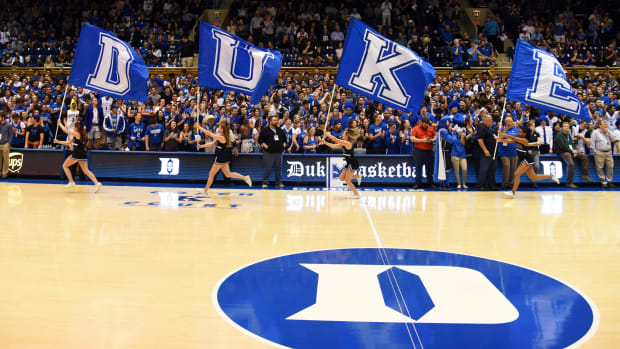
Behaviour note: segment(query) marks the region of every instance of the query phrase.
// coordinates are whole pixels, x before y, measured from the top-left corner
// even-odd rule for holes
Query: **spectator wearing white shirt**
[[[391,22],[392,6],[391,2],[389,0],[385,0],[381,5],[382,21],[382,25],[385,26],[391,26]]]
[[[598,128],[592,133],[590,145],[592,152],[594,155],[595,165],[596,171],[603,188],[615,188],[615,185],[612,183],[613,179],[613,173],[614,163],[612,153],[612,147],[618,140],[611,132],[609,129],[607,120],[601,120]],[[605,173],[602,171],[605,166]]]
[[[538,120],[540,124],[535,130],[538,136],[541,140],[540,151],[541,154],[553,153],[553,131],[551,126],[549,126],[549,121],[546,117],[542,116]]]
[[[105,117],[110,115],[111,110],[111,106],[114,104],[114,100],[112,97],[108,96],[105,96],[101,98],[101,107],[103,112],[103,116]]]
[[[617,130],[616,124],[618,119],[620,119],[620,112],[616,110],[615,106],[612,104],[607,107],[607,111],[606,112],[605,117],[608,122],[609,128],[612,132]]]

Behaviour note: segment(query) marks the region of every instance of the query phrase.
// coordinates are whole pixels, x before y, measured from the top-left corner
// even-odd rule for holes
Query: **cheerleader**
[[[513,198],[520,184],[520,176],[525,173],[530,179],[533,182],[546,179],[550,179],[559,184],[559,180],[554,174],[548,175],[537,174],[533,168],[535,161],[531,151],[538,149],[539,143],[538,137],[534,130],[535,125],[533,121],[528,121],[524,127],[520,129],[518,137],[516,137],[502,133],[499,134],[498,142],[512,143],[516,143],[516,147],[519,159],[519,164],[514,174],[514,181],[512,191],[504,192],[504,197],[511,199]]]
[[[200,130],[207,136],[212,138],[214,141],[202,145],[198,145],[198,148],[204,148],[216,144],[215,149],[215,161],[210,171],[207,183],[203,192],[207,193],[212,184],[215,177],[221,169],[225,177],[238,179],[245,181],[251,188],[252,184],[250,176],[243,176],[238,173],[230,171],[230,162],[232,158],[232,148],[233,136],[230,127],[228,118],[222,118],[216,133],[214,133],[207,129],[199,126]]]
[[[75,184],[73,177],[69,168],[78,162],[83,173],[87,175],[90,180],[95,184],[95,193],[99,192],[103,186],[97,179],[93,173],[89,170],[87,161],[88,159],[86,146],[84,142],[87,138],[87,133],[85,125],[80,121],[75,121],[74,125],[74,130],[69,129],[59,122],[59,126],[67,135],[73,138],[65,141],[61,141],[57,139],[54,140],[55,143],[72,146],[73,151],[69,157],[64,162],[62,167],[69,181],[69,183],[64,187],[68,188],[76,185]]]
[[[346,165],[339,177],[340,180],[345,182],[354,194],[349,198],[356,199],[360,199],[360,194],[351,182],[353,178],[357,179],[358,185],[361,184],[361,175],[354,177],[355,172],[359,169],[359,162],[355,157],[353,143],[348,140],[348,132],[343,135],[343,140],[340,139],[332,135],[328,132],[325,132],[325,138],[333,141],[335,143],[324,142],[324,144],[333,149],[338,149],[343,148],[344,150],[343,154],[345,158]]]

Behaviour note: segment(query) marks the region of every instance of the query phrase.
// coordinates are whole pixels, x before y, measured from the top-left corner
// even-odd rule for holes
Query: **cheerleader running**
[[[558,178],[554,175],[547,175],[537,174],[533,168],[534,163],[534,159],[530,151],[538,149],[539,143],[538,137],[534,131],[534,123],[530,120],[519,132],[519,137],[516,137],[502,133],[499,134],[498,142],[512,143],[516,143],[516,149],[518,153],[519,160],[519,164],[514,174],[514,182],[512,191],[504,192],[504,198],[513,198],[520,184],[520,176],[525,173],[530,179],[533,182],[546,179],[550,179],[559,184]]]
[[[344,140],[335,137],[326,131],[325,135],[326,139],[331,139],[334,143],[325,142],[324,144],[333,149],[338,149],[343,148],[346,165],[338,178],[346,183],[353,193],[351,197],[353,199],[359,199],[360,197],[359,193],[352,183],[352,178],[356,178],[359,186],[361,183],[362,177],[359,175],[354,177],[355,172],[359,169],[359,161],[355,158],[353,144],[348,139],[348,132],[343,133]]]
[[[69,183],[64,187],[68,188],[76,185],[69,168],[78,162],[83,173],[87,175],[90,180],[95,184],[95,193],[99,192],[103,186],[97,179],[93,173],[89,170],[87,161],[88,159],[86,146],[84,142],[87,140],[87,133],[85,125],[80,121],[75,121],[73,125],[73,130],[69,129],[63,125],[61,119],[59,119],[58,125],[70,138],[64,142],[54,138],[54,143],[71,146],[73,150],[70,156],[63,162],[63,169],[69,181]]]
[[[232,159],[232,132],[231,132],[228,118],[223,118],[220,122],[216,133],[214,133],[205,128],[199,126],[203,133],[215,140],[202,145],[198,145],[198,148],[204,148],[212,146],[215,142],[215,161],[210,171],[208,180],[204,190],[205,193],[207,193],[212,184],[215,177],[221,169],[226,177],[231,178],[230,177],[245,181],[251,188],[252,182],[250,176],[243,176],[238,173],[230,171],[230,162]]]

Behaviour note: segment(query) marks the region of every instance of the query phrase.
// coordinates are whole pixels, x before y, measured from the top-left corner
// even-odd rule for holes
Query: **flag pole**
[[[500,121],[498,125],[498,138],[501,131],[501,127],[503,122],[506,105],[507,99],[505,96],[505,100],[503,105],[503,109],[501,114]],[[493,154],[493,160],[495,160],[498,146],[498,142],[496,140],[495,148]]]
[[[61,122],[63,108],[64,106],[66,96],[68,92],[69,84],[67,83],[63,97],[60,110],[58,115],[56,131],[55,130],[54,140],[55,138],[56,140],[59,127],[59,123]]]
[[[199,87],[197,83],[197,95],[196,112],[196,122],[200,122],[199,117],[200,119],[200,85]]]
[[[327,113],[326,122],[324,128],[324,132],[327,132],[327,125],[329,121],[330,115],[331,110],[334,97],[336,93],[336,90],[338,86],[335,82],[331,95],[330,103],[329,104]]]

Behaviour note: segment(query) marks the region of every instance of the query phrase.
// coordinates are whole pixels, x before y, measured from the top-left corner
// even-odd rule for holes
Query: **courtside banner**
[[[30,149],[22,149],[14,148],[10,150],[9,161],[9,177],[60,177],[62,174],[62,164],[65,158],[63,150],[56,150],[48,149],[44,150]]]
[[[106,180],[139,180],[163,182],[195,181],[199,182],[206,181],[215,157],[213,153],[193,152],[153,152],[89,151],[89,167],[97,177]],[[331,187],[339,187],[338,177],[344,166],[344,157],[339,154],[283,154],[282,160],[281,177],[283,182],[325,186],[329,182]],[[405,155],[355,155],[361,165],[359,171],[363,177],[363,184],[375,186],[401,186],[408,187],[414,183],[417,175],[421,174],[426,182],[426,169],[417,170],[413,156]],[[10,177],[61,177],[61,167],[66,154],[61,150],[11,149],[9,172]],[[256,184],[262,183],[263,167],[262,153],[240,153],[238,157],[232,157],[231,170],[250,176]],[[541,172],[545,174],[555,174],[563,183],[566,179],[567,169],[561,158],[555,155],[540,155]],[[467,182],[472,184],[477,182],[475,166],[469,161]],[[613,182],[620,183],[620,156],[614,156],[615,164]],[[581,166],[575,166],[575,184],[583,183]],[[587,174],[592,178],[597,178],[592,159]],[[502,169],[498,167],[496,173],[496,183],[502,183]],[[446,175],[449,183],[455,183],[453,171],[448,171]],[[217,174],[216,183],[224,178],[222,174]],[[524,177],[521,182],[528,183],[529,179]],[[273,170],[269,180],[274,181]]]

